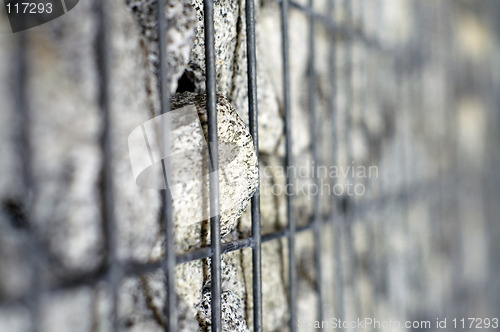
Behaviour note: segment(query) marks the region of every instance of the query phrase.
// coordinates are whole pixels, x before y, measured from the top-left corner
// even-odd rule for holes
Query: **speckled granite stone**
[[[238,32],[241,28],[238,18],[240,8],[238,0],[215,0],[214,6],[215,53],[217,82],[217,91],[227,96],[231,90],[234,64],[234,57],[237,41]],[[187,72],[195,84],[198,91],[205,91],[205,56],[203,0],[194,0],[193,5],[195,9],[196,17],[196,29],[193,46]]]
[[[257,157],[249,131],[235,111],[228,99],[221,95],[217,95],[217,107],[219,152],[219,175],[221,236],[223,237],[236,227],[238,219],[247,207],[250,199],[256,189],[258,176]],[[179,245],[186,249],[186,244],[195,241],[207,241],[210,237],[210,229],[206,227],[205,239],[201,239],[200,234],[201,220],[196,224],[190,224],[185,221],[190,220],[189,216],[198,214],[200,207],[209,208],[208,196],[204,197],[199,190],[200,184],[196,182],[192,188],[184,188],[183,195],[173,202],[174,213],[176,217],[176,231],[175,235]],[[173,110],[189,105],[194,105],[198,112],[204,134],[207,140],[207,125],[206,94],[186,93],[173,95],[171,106]],[[204,168],[206,173],[208,164],[200,165],[200,171]],[[209,177],[200,175],[192,175],[198,179]],[[206,185],[202,190],[206,191],[210,188]],[[197,233],[192,233],[195,227]],[[190,164],[193,161],[187,160]],[[182,171],[182,167],[178,169]]]
[[[167,22],[167,64],[167,74],[170,93],[174,93],[176,91],[178,80],[183,73],[186,67],[190,57],[196,22],[193,7],[191,1],[185,0],[170,0],[165,11]],[[157,10],[157,0],[126,0],[127,5],[135,15],[141,31],[143,39],[143,46],[150,70],[157,73],[159,66],[159,50]]]

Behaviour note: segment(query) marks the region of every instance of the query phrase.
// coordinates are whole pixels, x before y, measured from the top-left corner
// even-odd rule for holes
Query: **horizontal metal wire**
[[[450,176],[430,179],[404,187],[399,190],[378,194],[376,197],[359,201],[350,201],[351,207],[356,207],[358,218],[363,222],[370,222],[372,218],[363,218],[380,209],[386,208],[392,204],[399,204],[402,200],[415,199],[424,199],[427,201],[436,201],[443,198],[440,190],[444,184],[449,184],[450,179],[456,176]],[[48,292],[75,288],[81,286],[93,286],[106,278],[108,267],[104,265],[97,270],[71,277],[51,282],[46,289]],[[116,263],[122,266],[124,277],[129,277],[138,276],[162,269],[161,261],[147,263],[130,260]],[[186,263],[192,261],[212,257],[212,247],[203,247],[197,249],[176,255],[176,264]],[[251,237],[227,242],[221,244],[221,254],[225,254],[230,252],[253,247],[255,242]],[[290,237],[290,232],[287,228],[270,233],[262,234],[262,243]],[[29,294],[24,294],[19,296],[11,298],[5,298],[1,300],[0,305],[13,305],[26,303],[29,299]],[[336,208],[334,213],[325,218],[321,218],[321,224],[325,226],[337,219],[343,217],[344,213],[340,206]],[[310,222],[305,225],[297,226],[296,233],[301,233],[312,230],[314,226],[314,222]]]
[[[308,6],[293,1],[289,1],[290,7],[301,12],[308,17],[313,17],[316,22],[321,24],[326,27],[329,33],[339,37],[352,36],[356,42],[359,42],[370,48],[374,49],[388,56],[394,55],[394,49],[376,39],[369,37],[365,31],[348,23],[342,22],[338,23],[331,17],[325,16],[324,14],[316,12]],[[276,0],[276,2],[281,3],[284,1],[282,0]]]

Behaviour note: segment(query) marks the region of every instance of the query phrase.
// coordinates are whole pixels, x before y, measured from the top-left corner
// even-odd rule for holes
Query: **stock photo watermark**
[[[241,151],[236,144],[224,143],[224,158],[220,159],[218,169],[211,170],[212,146],[207,141],[196,108],[192,104],[153,118],[136,127],[130,134],[128,138],[129,155],[135,184],[143,188],[159,190],[169,190],[173,201],[181,201],[189,193],[192,197],[191,205],[199,207],[199,213],[191,219],[199,221],[216,216],[208,203],[210,185],[217,179],[227,178],[226,169]],[[354,161],[349,164],[341,166],[330,166],[310,164],[299,166],[263,166],[260,173],[263,181],[272,184],[271,193],[276,196],[285,195],[297,195],[309,197],[324,196],[363,196],[367,191],[366,184],[377,179],[379,175],[378,166],[357,165]],[[287,177],[290,181],[286,182]]]
[[[265,166],[261,173],[261,177],[266,177],[270,179],[274,176],[284,178],[288,177],[292,180],[287,184],[282,184],[274,182],[272,185],[272,193],[275,195],[328,196],[363,196],[366,192],[366,183],[373,180],[378,179],[379,175],[378,167],[374,165],[357,165],[353,162],[349,165],[333,165],[329,166],[321,165],[316,165],[312,163],[301,166]]]
[[[211,218],[216,216],[215,209],[210,209],[209,198],[210,184],[225,176],[227,166],[239,155],[239,147],[235,144],[225,143],[226,156],[218,164],[218,169],[211,169],[213,144],[207,143],[197,111],[194,105],[188,105],[153,118],[136,127],[130,134],[128,138],[129,155],[135,182],[139,187],[148,189],[169,190],[173,201],[181,201],[187,194],[187,187],[192,198],[191,205],[197,206],[196,215],[192,216],[193,223]]]
[[[475,329],[498,329],[499,325],[499,317],[485,317],[481,318],[477,317],[457,318],[437,318],[430,320],[406,320],[380,319],[373,317],[369,317],[343,320],[335,317],[325,320],[298,320],[298,328],[328,329],[353,329],[358,330],[362,329],[375,330],[398,329],[412,329],[416,330],[443,329]]]
[[[4,0],[5,12],[7,15],[13,33],[22,31],[33,28],[53,20],[65,14],[72,9],[78,4],[79,0]]]

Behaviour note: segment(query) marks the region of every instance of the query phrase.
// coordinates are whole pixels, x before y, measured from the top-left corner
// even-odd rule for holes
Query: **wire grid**
[[[318,299],[318,321],[324,321],[324,296],[322,274],[321,228],[330,223],[335,231],[333,261],[340,262],[342,249],[340,244],[343,228],[349,225],[354,213],[361,214],[376,206],[384,205],[396,200],[407,200],[410,195],[432,194],[428,187],[436,185],[436,181],[408,185],[400,191],[379,195],[373,200],[367,200],[360,204],[347,200],[331,202],[338,207],[328,218],[321,217],[318,198],[314,202],[312,223],[297,227],[294,211],[293,195],[287,195],[288,225],[286,229],[266,234],[261,234],[259,187],[251,200],[252,236],[221,244],[220,237],[220,221],[218,215],[219,191],[217,173],[210,180],[210,195],[211,221],[211,242],[209,246],[176,255],[173,248],[174,244],[171,198],[168,190],[163,191],[162,221],[165,231],[166,254],[162,262],[142,263],[133,261],[119,262],[116,257],[116,222],[115,218],[111,148],[113,143],[111,137],[109,74],[110,44],[108,2],[95,0],[94,4],[98,24],[96,61],[99,74],[99,102],[103,118],[103,128],[101,140],[103,159],[103,230],[107,252],[107,263],[104,269],[69,280],[64,280],[53,286],[46,286],[41,283],[38,272],[44,261],[36,233],[31,231],[29,244],[32,260],[32,279],[29,297],[20,301],[27,303],[31,316],[33,332],[38,331],[40,295],[45,291],[64,289],[85,285],[94,285],[103,280],[110,284],[112,301],[111,320],[114,332],[119,330],[118,313],[118,290],[121,280],[128,276],[137,276],[160,269],[165,272],[167,293],[164,309],[169,331],[177,331],[177,319],[175,287],[175,266],[182,263],[211,257],[211,293],[212,331],[221,331],[221,254],[252,247],[254,331],[262,331],[262,296],[261,243],[284,238],[288,239],[288,254],[290,331],[297,331],[297,266],[295,254],[295,235],[312,229],[314,237],[315,270]],[[332,128],[337,128],[338,116],[335,100],[337,96],[336,49],[335,37],[343,36],[348,54],[344,68],[347,81],[347,111],[352,105],[352,40],[361,41],[367,48],[382,53],[389,53],[381,47],[378,41],[367,37],[353,27],[351,1],[345,0],[343,4],[347,19],[342,25],[334,21],[335,5],[333,0],[328,0],[328,11],[326,15],[314,12],[314,0],[308,0],[307,6],[288,0],[276,0],[280,3],[282,44],[283,87],[286,145],[285,166],[295,165],[292,154],[292,137],[289,38],[289,17],[291,8],[301,11],[309,19],[308,44],[308,107],[311,115],[310,128],[313,161],[318,165],[317,108],[315,54],[315,26],[319,23],[328,29],[330,37],[329,58],[331,85],[330,107]],[[216,74],[215,69],[213,0],[204,0],[206,80],[209,140],[212,170],[218,169],[217,153]],[[27,76],[26,55],[28,51],[24,34],[19,34],[17,55],[18,55],[16,107],[23,118],[20,137],[24,149],[23,176],[25,187],[34,190],[31,178],[29,137],[30,109],[26,98]],[[255,148],[258,152],[258,121],[255,26],[255,0],[246,0],[246,21],[249,111],[249,125]],[[160,54],[160,79],[161,113],[169,112],[169,93],[167,85],[166,50],[168,43],[166,31],[167,23],[164,10],[158,10]],[[344,273],[342,264],[334,264],[336,268],[335,275],[337,311],[337,318],[344,320]],[[348,129],[351,125],[348,111],[343,125]],[[167,0],[157,0],[158,8],[165,8]],[[287,173],[287,185],[293,185],[294,178]],[[331,139],[337,143],[337,131],[333,129]],[[336,163],[337,151],[335,144],[332,153]],[[355,259],[351,251],[350,260]],[[353,271],[348,271],[352,278]]]

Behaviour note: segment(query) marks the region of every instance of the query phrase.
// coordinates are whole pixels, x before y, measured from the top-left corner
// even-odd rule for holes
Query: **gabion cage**
[[[103,115],[101,143],[103,159],[102,208],[103,231],[106,247],[106,263],[103,269],[47,287],[37,278],[44,261],[36,232],[28,228],[28,243],[31,260],[31,286],[28,293],[17,299],[6,299],[5,303],[20,303],[28,308],[32,323],[32,331],[38,331],[40,300],[43,292],[108,282],[112,300],[111,319],[112,331],[119,331],[118,310],[119,286],[124,277],[141,275],[160,269],[164,272],[167,290],[175,290],[175,265],[202,259],[210,259],[211,289],[211,331],[222,331],[221,282],[221,256],[227,253],[248,248],[252,249],[253,331],[263,331],[263,300],[262,243],[284,239],[288,248],[287,285],[289,312],[289,331],[300,331],[297,306],[299,289],[296,237],[299,233],[312,232],[314,240],[314,268],[317,314],[311,321],[329,322],[326,306],[332,307],[339,320],[354,316],[350,308],[356,313],[365,312],[358,276],[361,269],[367,270],[376,290],[383,293],[387,283],[392,282],[384,272],[389,254],[381,248],[387,245],[368,235],[366,240],[371,263],[356,255],[354,233],[358,223],[370,224],[370,214],[375,210],[384,211],[386,218],[383,222],[371,224],[366,232],[378,227],[390,238],[394,229],[404,234],[403,239],[410,239],[414,230],[408,221],[414,204],[425,202],[433,206],[431,220],[437,221],[432,225],[437,242],[449,239],[450,231],[466,237],[466,228],[457,228],[451,221],[460,219],[459,207],[475,195],[484,195],[479,198],[486,221],[486,233],[490,232],[490,242],[498,238],[498,208],[494,201],[499,197],[498,174],[494,171],[498,161],[498,112],[487,112],[489,140],[481,174],[482,185],[478,191],[467,192],[467,166],[461,162],[454,98],[461,95],[465,88],[453,83],[463,81],[467,74],[459,69],[464,60],[455,58],[455,46],[449,38],[454,5],[444,0],[432,4],[422,1],[411,1],[421,20],[414,38],[403,47],[390,45],[379,38],[385,32],[376,30],[380,22],[371,22],[370,32],[365,26],[364,11],[370,11],[370,18],[382,17],[380,1],[325,1],[326,12],[318,12],[315,1],[300,2],[279,0],[281,19],[282,109],[285,127],[285,168],[296,163],[293,151],[291,86],[290,69],[290,12],[298,13],[307,17],[307,82],[303,82],[303,89],[307,89],[308,122],[313,165],[322,165],[320,141],[331,141],[330,162],[336,166],[340,157],[339,145],[344,144],[345,159],[351,160],[355,142],[351,135],[355,118],[352,109],[370,104],[382,105],[387,102],[384,79],[394,80],[393,99],[399,102],[402,120],[393,126],[404,126],[403,131],[408,133],[404,141],[393,147],[397,151],[394,162],[398,181],[386,177],[373,187],[368,198],[329,196],[330,214],[325,216],[321,209],[319,197],[313,199],[313,213],[310,223],[297,225],[294,195],[288,195],[286,204],[287,228],[264,234],[261,228],[259,188],[251,199],[252,236],[221,244],[219,212],[219,179],[216,174],[210,181],[211,235],[210,245],[180,254],[175,254],[171,198],[168,188],[162,192],[162,218],[165,240],[165,255],[162,261],[155,263],[122,262],[117,259],[116,247],[117,221],[114,201],[112,153],[112,120],[110,116],[110,91],[109,62],[113,52],[109,45],[113,36],[108,19],[110,8],[108,1],[93,1],[97,23],[96,59],[99,75],[99,106]],[[412,155],[412,132],[417,113],[424,108],[423,96],[427,93],[423,68],[427,62],[444,69],[445,79],[443,112],[435,116],[446,117],[442,131],[443,145],[436,149],[451,154],[452,165],[446,169],[437,168],[432,177],[423,177]],[[30,107],[27,102],[27,55],[26,36],[21,33],[17,41],[17,61],[14,103],[21,120],[19,139],[23,152],[23,166],[24,195],[29,201],[32,189],[30,151]],[[214,45],[214,0],[204,0],[205,53],[208,130],[211,156],[218,156],[217,119],[216,52]],[[259,147],[257,87],[256,17],[255,0],[245,0],[249,126],[255,149]],[[158,10],[160,100],[162,114],[170,112],[167,70],[167,22],[164,10]],[[329,87],[320,87],[317,64],[318,54],[317,35],[321,28],[328,37]],[[167,291],[164,308],[168,331],[178,331],[178,309],[175,291]],[[418,280],[416,268],[409,259],[418,259],[423,254],[409,244],[406,256],[396,257],[396,266]],[[321,136],[318,100],[319,90],[328,92],[329,137]],[[458,267],[465,254],[456,251],[452,244],[443,242]],[[325,253],[325,231],[332,230],[331,240],[333,252]],[[333,280],[325,280],[325,256],[334,259],[329,266]],[[438,40],[428,38],[431,28],[439,27],[442,37]],[[498,258],[491,254],[491,271],[499,271]],[[499,291],[494,272],[490,272],[491,288]],[[210,170],[219,170],[217,157],[211,158]],[[491,77],[492,86],[485,93],[492,97],[497,78]],[[295,178],[287,173],[286,184],[293,187]],[[165,8],[168,0],[157,0],[157,8]],[[493,107],[498,107],[498,95],[489,101]],[[355,84],[365,85],[361,93],[356,92]],[[353,4],[357,5],[358,17],[353,16]],[[457,301],[468,299],[467,295],[457,295]],[[483,83],[469,83],[480,90]],[[339,43],[344,54],[339,58]],[[499,246],[491,243],[491,252]],[[338,20],[338,11],[342,12],[343,18]],[[422,123],[424,135],[427,129]],[[399,303],[396,295],[393,303]]]

